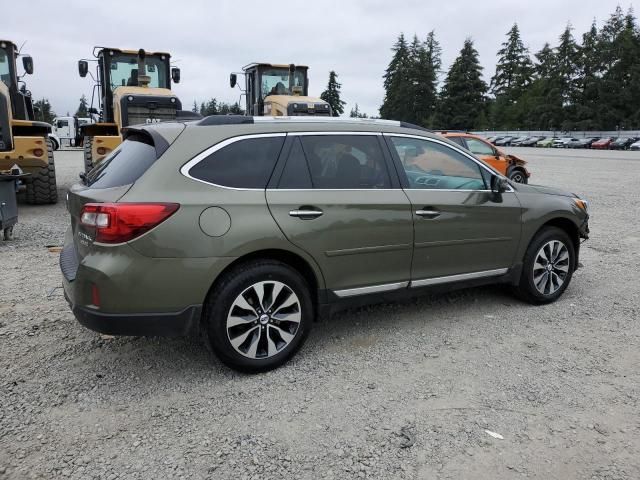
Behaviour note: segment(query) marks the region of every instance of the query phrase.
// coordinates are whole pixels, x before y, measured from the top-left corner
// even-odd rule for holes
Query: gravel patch
[[[76,323],[61,294],[58,255],[47,247],[61,245],[68,221],[63,192],[75,181],[82,166],[81,152],[56,151],[61,203],[51,206],[21,206],[14,241],[0,244],[0,479],[58,478],[81,479],[344,479],[521,478],[640,479],[640,322],[640,232],[639,153],[521,149],[512,150],[531,162],[532,182],[561,187],[586,196],[592,205],[592,239],[583,245],[580,268],[564,296],[554,304],[534,308],[515,300],[504,288],[486,287],[342,312],[317,325],[295,360],[275,371],[253,376],[235,373],[219,364],[197,339],[115,338],[88,331]]]

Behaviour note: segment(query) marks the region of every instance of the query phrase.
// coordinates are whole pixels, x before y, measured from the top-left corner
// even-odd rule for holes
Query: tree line
[[[431,128],[513,130],[599,130],[636,129],[640,127],[640,30],[632,9],[626,13],[618,6],[599,29],[595,21],[577,41],[572,27],[569,23],[554,45],[547,43],[533,56],[522,39],[517,23],[513,25],[497,53],[496,72],[486,83],[472,39],[468,38],[440,84],[441,66],[441,48],[432,30],[422,42],[415,35],[410,44],[401,33],[392,49],[393,55],[383,77],[385,94],[380,113],[382,117],[410,122]]]

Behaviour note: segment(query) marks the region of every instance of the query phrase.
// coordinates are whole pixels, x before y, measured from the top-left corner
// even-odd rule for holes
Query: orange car
[[[443,136],[467,149],[486,163],[513,181],[519,183],[527,183],[530,173],[525,166],[527,162],[513,155],[507,154],[487,141],[483,138],[472,134],[456,132],[440,132]]]

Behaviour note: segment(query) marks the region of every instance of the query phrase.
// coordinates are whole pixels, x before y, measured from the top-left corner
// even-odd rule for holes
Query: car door
[[[521,234],[521,206],[513,191],[495,195],[487,186],[492,174],[490,170],[466,153],[442,141],[418,136],[389,134],[385,136],[399,172],[405,174],[401,180],[412,205],[414,228],[414,254],[412,262],[412,285],[421,285],[504,274],[513,265]]]
[[[471,137],[464,137],[464,140],[466,148],[489,165],[505,176],[507,173],[508,162],[505,154],[488,143]]]
[[[288,143],[289,152],[279,174],[277,169],[266,193],[270,211],[283,232],[291,242],[311,255],[321,268],[327,287],[340,297],[406,288],[410,279],[413,233],[411,206],[396,177],[391,176],[391,161],[380,134],[353,133],[311,134],[289,134]]]

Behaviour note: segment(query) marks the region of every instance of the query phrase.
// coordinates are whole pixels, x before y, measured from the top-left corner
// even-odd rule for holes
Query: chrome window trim
[[[501,174],[491,169],[468,152],[461,148],[457,144],[453,146],[448,143],[438,139],[430,137],[410,134],[390,133],[382,133],[386,137],[397,137],[410,138],[437,143],[457,152],[470,159],[480,167],[488,172],[492,175],[498,175],[503,178],[507,178]],[[424,190],[441,191],[472,191],[476,192],[487,191],[491,192],[493,190],[460,190],[452,189],[448,190],[432,189],[406,189],[404,190],[426,191]],[[503,193],[510,193],[515,191],[509,184],[509,190]]]
[[[304,131],[300,132],[285,132],[254,134],[244,134],[228,138],[206,149],[194,157],[182,166],[179,171],[184,176],[195,181],[220,188],[239,191],[287,191],[283,189],[274,189],[239,187],[232,187],[218,184],[193,177],[189,174],[189,170],[210,155],[223,148],[236,142],[247,139],[276,137],[297,136],[347,135],[370,136],[383,136],[382,132],[344,131],[321,131],[317,132],[309,131]],[[383,189],[326,189],[326,191],[361,191],[383,190]],[[321,189],[294,189],[288,191],[318,191]],[[400,189],[384,189],[385,190],[402,190]]]
[[[383,292],[396,290],[408,287],[409,283],[408,280],[404,282],[400,282],[385,284],[375,285],[364,287],[355,288],[349,289],[338,290],[334,290],[334,292],[338,297],[342,298],[346,298],[359,295]]]
[[[445,283],[449,283],[457,281],[476,279],[503,275],[509,272],[509,268],[500,268],[491,270],[475,272],[460,274],[416,280],[411,280],[409,287],[413,288],[425,286],[434,285]]]
[[[198,182],[226,189],[240,191],[265,191],[265,188],[232,187],[218,184],[193,177],[189,174],[189,170],[209,156],[219,150],[227,146],[242,140],[260,138],[286,137],[287,133],[285,132],[280,132],[276,133],[246,134],[228,138],[204,150],[182,166],[180,169],[180,173],[184,176]]]

